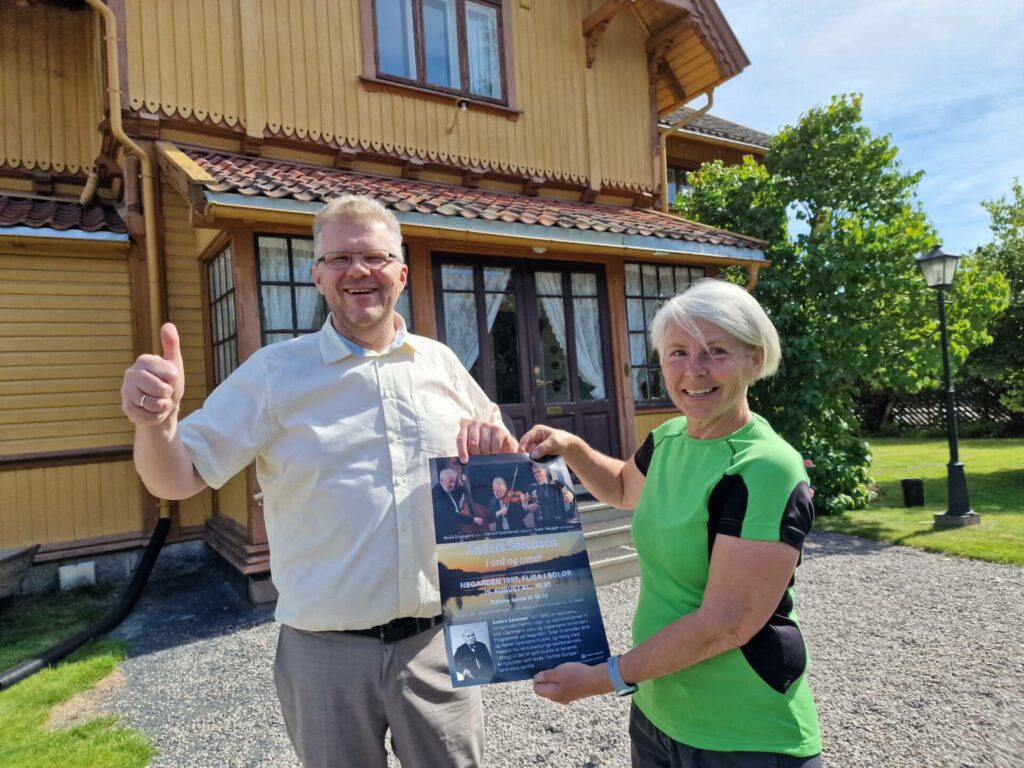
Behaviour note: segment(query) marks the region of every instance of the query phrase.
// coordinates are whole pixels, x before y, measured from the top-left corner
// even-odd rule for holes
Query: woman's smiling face
[[[698,338],[679,325],[672,323],[667,327],[661,365],[667,389],[673,402],[686,417],[689,435],[701,438],[713,438],[731,434],[749,421],[750,414],[746,398],[748,385],[757,378],[763,356],[760,348],[752,348],[719,327],[702,319],[694,319],[693,323],[704,339]]]

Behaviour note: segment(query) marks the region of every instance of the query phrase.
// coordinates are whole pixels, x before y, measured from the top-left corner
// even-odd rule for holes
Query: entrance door
[[[482,262],[479,258],[442,254],[435,257],[435,285],[439,338],[450,346],[490,398],[499,405],[509,427],[518,437],[538,422],[579,434],[600,451],[618,456],[618,432],[610,374],[611,362],[606,294],[602,270],[599,266],[511,261]]]

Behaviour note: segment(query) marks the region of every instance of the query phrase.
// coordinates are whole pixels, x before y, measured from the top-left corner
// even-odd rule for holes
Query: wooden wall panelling
[[[92,169],[102,141],[97,127],[101,118],[102,92],[100,82],[97,31],[94,15],[39,4],[23,7],[15,2],[0,3],[0,104],[4,105],[0,119],[0,162],[11,166],[65,173],[76,173]]]
[[[0,472],[0,495],[5,505],[0,519],[0,541],[4,547],[26,546],[38,543],[50,548],[57,543],[62,548],[78,545],[83,541],[139,536],[143,526],[139,487],[140,483],[130,460],[125,461],[28,468]]]

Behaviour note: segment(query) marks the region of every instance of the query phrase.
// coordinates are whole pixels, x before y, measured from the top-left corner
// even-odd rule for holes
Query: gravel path
[[[811,678],[822,722],[826,764],[832,768],[960,768],[979,766],[1024,767],[1024,569],[946,557],[835,534],[813,533],[798,573],[798,609],[813,659]],[[150,733],[160,751],[153,768],[298,767],[283,727],[269,672],[278,630],[269,611],[243,604],[227,585],[192,581],[159,584],[117,633],[129,641],[132,657],[123,664],[126,681],[111,705],[127,725]],[[598,760],[603,768],[628,768],[627,704],[613,697],[593,698],[564,708],[533,696],[525,682],[484,687],[488,729],[486,768],[537,766],[579,768]],[[598,589],[612,650],[626,650],[638,583],[633,579]]]

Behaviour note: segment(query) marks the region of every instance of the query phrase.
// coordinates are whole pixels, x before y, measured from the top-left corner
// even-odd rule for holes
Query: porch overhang
[[[581,254],[604,254],[688,263],[766,267],[765,242],[654,211],[536,197],[279,162],[183,149],[160,143],[161,168],[190,205],[193,226],[222,227],[281,225],[309,230],[314,217],[327,201],[344,193],[372,196],[396,214],[406,237],[426,237],[454,242],[503,245]]]

